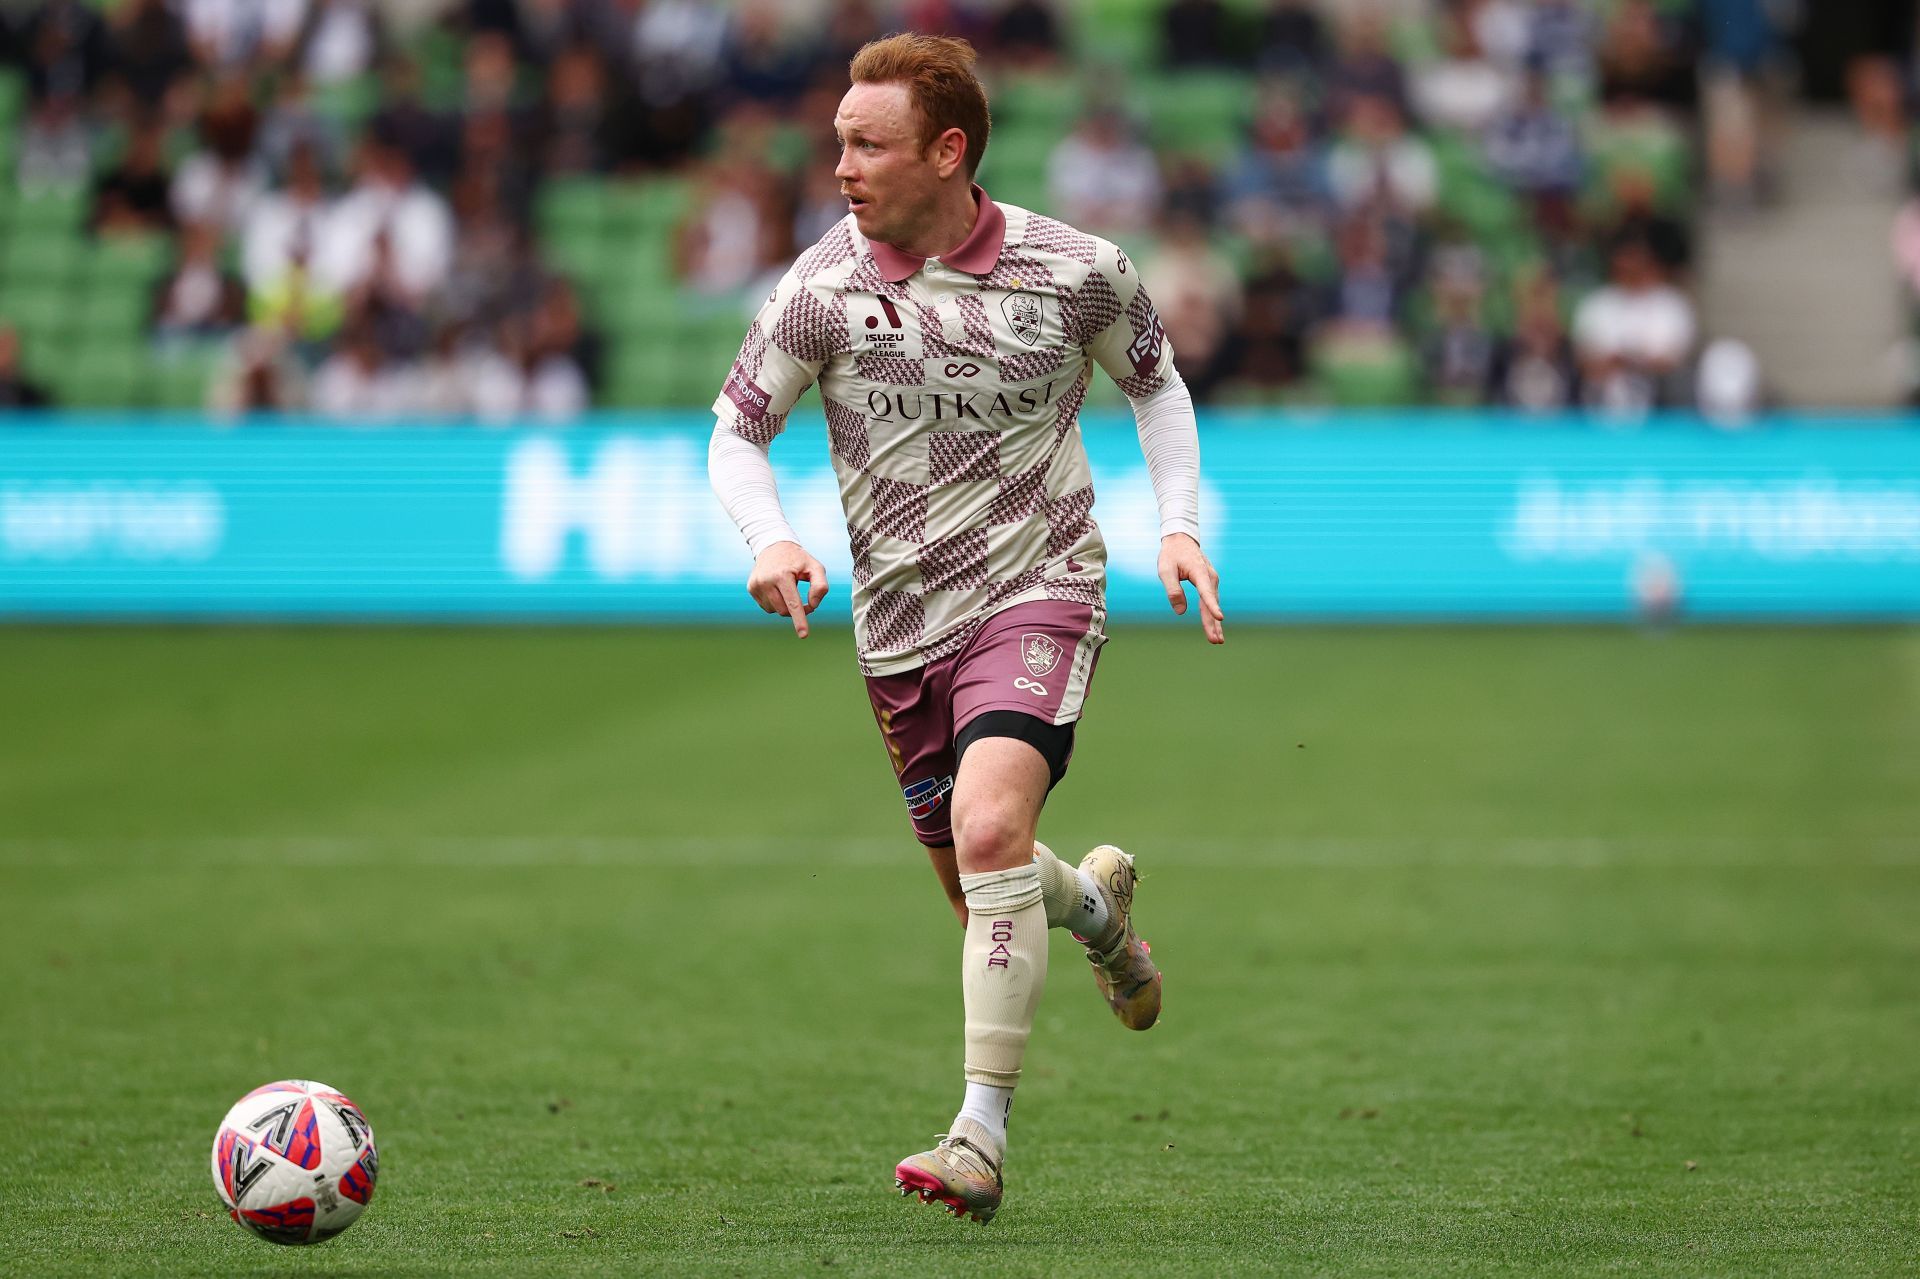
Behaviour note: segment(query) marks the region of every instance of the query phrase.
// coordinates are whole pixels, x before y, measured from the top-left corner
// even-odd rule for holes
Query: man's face
[[[833,123],[841,151],[835,174],[863,237],[892,244],[909,238],[933,206],[941,182],[934,149],[921,146],[919,116],[903,83],[854,84],[841,101]]]

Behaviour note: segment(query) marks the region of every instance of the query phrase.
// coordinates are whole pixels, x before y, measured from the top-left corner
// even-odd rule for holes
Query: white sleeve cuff
[[[717,422],[709,447],[709,478],[714,492],[747,541],[750,551],[756,558],[769,547],[784,540],[799,543],[782,510],[767,445],[750,442],[733,431],[725,422]]]
[[[1199,448],[1196,417],[1190,393],[1176,370],[1158,390],[1143,398],[1130,400],[1136,420],[1139,437],[1159,511],[1162,537],[1183,532],[1199,540]]]

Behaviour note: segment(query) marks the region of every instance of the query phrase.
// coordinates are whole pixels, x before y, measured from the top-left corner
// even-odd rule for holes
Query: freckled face
[[[854,84],[841,101],[834,120],[835,134],[842,150],[835,174],[862,236],[885,243],[906,241],[934,206],[940,183],[932,149],[921,145],[918,113],[904,84]]]

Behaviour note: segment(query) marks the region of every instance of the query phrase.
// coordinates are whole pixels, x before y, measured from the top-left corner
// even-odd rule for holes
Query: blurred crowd
[[[686,0],[31,0],[0,11],[0,59],[23,71],[28,94],[13,161],[19,190],[85,188],[93,237],[167,237],[170,265],[152,295],[149,335],[156,344],[217,342],[227,354],[208,396],[222,410],[302,409],[350,420],[435,415],[565,420],[605,397],[604,341],[593,320],[593,284],[556,269],[535,214],[545,185],[588,177],[686,182],[694,194],[670,241],[671,272],[686,304],[731,311],[842,214],[828,124],[853,50],[890,29],[941,30],[973,39],[995,92],[1024,81],[1085,86],[1033,181],[1046,211],[1121,241],[1136,253],[1198,400],[1241,403],[1413,402],[1638,413],[1712,394],[1757,395],[1751,356],[1705,344],[1689,289],[1696,167],[1735,200],[1756,180],[1740,120],[1771,33],[1761,0],[1429,0],[1425,5],[1171,0],[1152,14],[1152,76],[1241,77],[1240,129],[1229,146],[1190,150],[1135,107],[1128,80],[1072,51],[1083,7],[1035,0],[932,0],[709,4]],[[0,316],[0,406],[44,394],[19,373],[18,348]]]

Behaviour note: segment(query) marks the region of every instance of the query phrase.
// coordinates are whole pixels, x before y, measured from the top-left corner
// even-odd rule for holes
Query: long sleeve
[[[737,527],[741,530],[754,557],[780,541],[798,541],[781,508],[775,475],[768,454],[768,445],[749,442],[723,422],[718,422],[709,444],[709,477],[712,488]]]
[[[1199,447],[1196,418],[1190,394],[1178,372],[1171,372],[1163,386],[1146,397],[1130,400],[1136,420],[1139,438],[1159,511],[1162,537],[1183,532],[1199,540]]]

